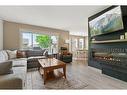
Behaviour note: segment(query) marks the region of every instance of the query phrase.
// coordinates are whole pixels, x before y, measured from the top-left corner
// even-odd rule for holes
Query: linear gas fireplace
[[[125,48],[102,48],[100,49],[92,49],[91,56],[92,54],[92,59],[95,61],[100,63],[103,75],[104,74],[105,74],[118,78],[122,80],[127,81],[127,49]]]

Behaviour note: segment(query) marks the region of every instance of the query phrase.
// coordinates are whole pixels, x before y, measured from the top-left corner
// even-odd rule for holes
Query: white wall
[[[0,18],[0,50],[4,49],[3,48],[3,22]]]

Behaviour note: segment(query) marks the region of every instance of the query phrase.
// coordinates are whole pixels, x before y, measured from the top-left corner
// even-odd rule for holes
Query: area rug
[[[88,84],[84,83],[83,83],[80,81],[73,79],[69,80],[62,78],[59,79],[47,82],[45,85],[45,88],[50,89],[82,89],[88,86]]]
[[[79,78],[75,77],[74,76],[69,74],[68,76],[67,74],[67,79],[61,78],[50,81],[47,81],[45,85],[44,86],[43,78],[37,70],[35,71],[31,71],[27,73],[27,89],[86,89],[88,86],[88,84],[83,81]]]

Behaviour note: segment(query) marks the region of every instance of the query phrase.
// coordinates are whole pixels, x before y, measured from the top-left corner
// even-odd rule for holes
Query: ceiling
[[[88,17],[110,6],[0,6],[0,17],[1,19],[10,21],[22,23],[34,25],[49,27],[60,29],[66,30],[70,31],[70,34],[77,35],[81,35],[83,36],[88,35]]]

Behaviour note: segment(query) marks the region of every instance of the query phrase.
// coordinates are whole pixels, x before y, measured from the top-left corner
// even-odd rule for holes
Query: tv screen
[[[91,36],[95,36],[98,35],[112,32],[123,29],[123,26],[122,15],[120,6],[116,7],[112,9],[109,11],[108,11],[94,19],[90,21],[89,20],[89,24],[90,32]]]

